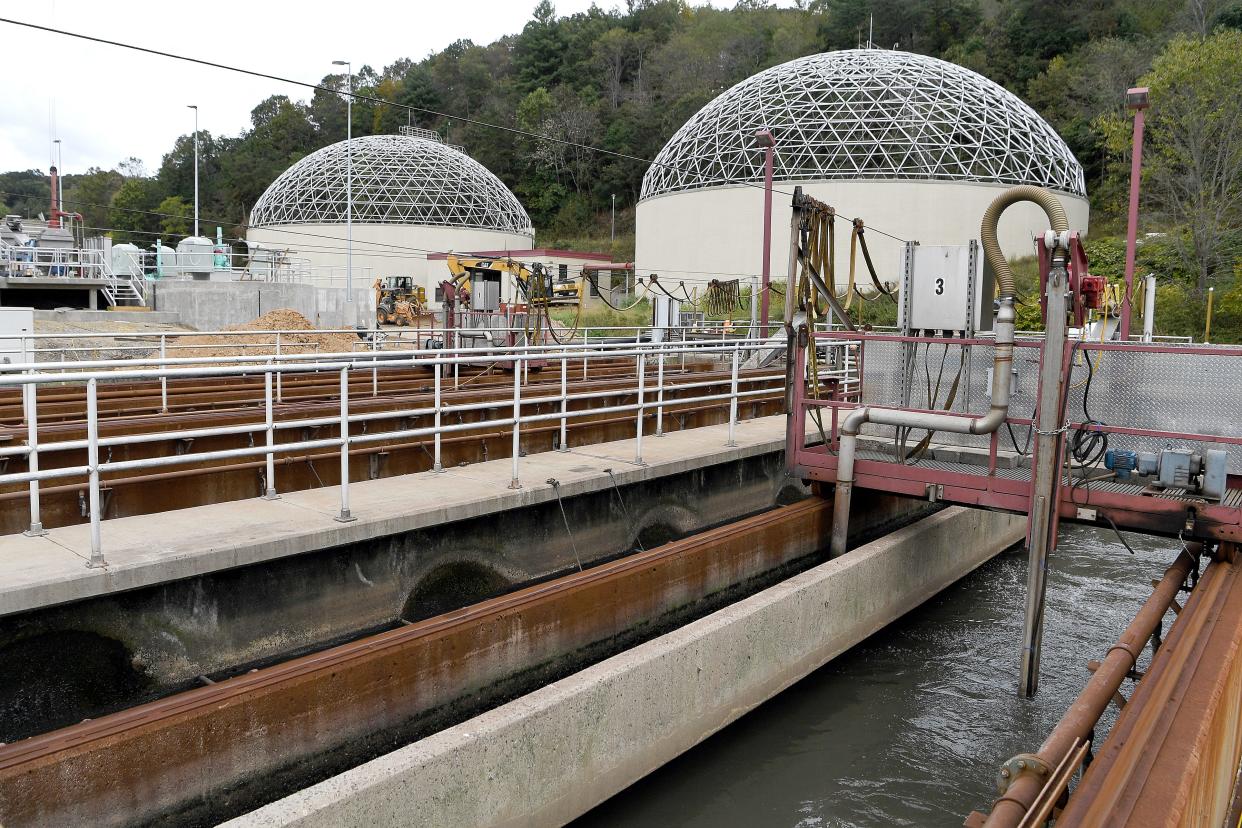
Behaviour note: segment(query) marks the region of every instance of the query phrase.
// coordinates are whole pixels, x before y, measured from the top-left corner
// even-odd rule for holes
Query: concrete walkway
[[[738,423],[735,447],[727,447],[727,424],[643,438],[643,465],[635,465],[635,440],[631,439],[533,455],[520,459],[523,488],[510,490],[511,460],[507,458],[444,470],[350,483],[351,523],[338,523],[340,487],[291,492],[274,501],[253,499],[104,521],[101,529],[106,568],[87,568],[90,552],[90,524],[58,528],[37,539],[18,534],[0,538],[0,616],[105,595],[551,501],[557,496],[546,480],[557,478],[562,498],[598,491],[614,485],[605,469],[612,469],[618,485],[627,485],[783,449],[786,417],[779,415]]]

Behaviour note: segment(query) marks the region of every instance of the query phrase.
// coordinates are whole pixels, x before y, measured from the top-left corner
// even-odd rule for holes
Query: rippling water
[[[1111,531],[1068,525],[1063,533],[1050,576],[1039,697],[1030,701],[1017,699],[1017,650],[1021,629],[1026,566],[1024,554],[1013,551],[997,558],[883,632],[876,635],[672,763],[575,822],[575,828],[603,826],[808,826],[959,825],[970,811],[990,804],[994,778],[998,765],[1018,752],[1035,750],[1085,683],[1087,660],[1102,657],[1132,617],[1176,552],[1177,542],[1129,535],[1137,554],[1131,557]]]

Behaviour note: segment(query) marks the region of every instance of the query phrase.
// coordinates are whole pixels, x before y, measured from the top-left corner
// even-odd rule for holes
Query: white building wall
[[[363,281],[368,289],[375,278],[390,276],[409,276],[425,288],[429,299],[433,299],[435,286],[449,275],[444,261],[427,260],[427,252],[451,252],[466,253],[477,250],[530,249],[533,240],[529,235],[489,230],[421,225],[396,225],[354,224],[353,229],[353,271],[355,288]],[[337,224],[300,224],[249,228],[246,239],[271,248],[288,249],[291,257],[309,260],[319,282],[338,284],[343,281],[346,267],[346,226]]]
[[[871,230],[865,234],[879,278],[899,284],[904,244],[876,232],[880,230],[924,244],[963,244],[978,237],[983,211],[1007,185],[936,181],[833,181],[777,182],[773,198],[771,278],[783,280],[787,276],[792,192],[799,183],[808,194],[837,208],[836,257],[839,285],[848,277],[851,219],[860,216]],[[639,202],[636,218],[636,268],[639,274],[659,273],[666,282],[703,282],[715,277],[728,279],[760,274],[762,254],[763,189],[759,187],[734,185],[664,194]],[[997,235],[1002,248],[1010,259],[1035,254],[1031,238],[1049,227],[1041,208],[1027,203],[1011,206],[1002,217]],[[1086,233],[1089,209],[1086,198],[1058,192],[1067,213],[1071,229]],[[859,279],[868,279],[860,251],[856,270]]]

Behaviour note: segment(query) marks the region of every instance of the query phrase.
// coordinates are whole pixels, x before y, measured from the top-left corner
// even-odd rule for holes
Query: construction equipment
[[[464,289],[469,296],[471,309],[478,311],[500,311],[501,286],[504,274],[511,276],[515,290],[512,300],[514,304],[525,304],[531,307],[568,306],[580,305],[584,294],[584,279],[556,279],[539,263],[530,265],[510,259],[467,257],[450,254],[447,258],[447,264],[455,285]],[[525,302],[518,302],[518,293],[522,296]]]
[[[424,287],[414,287],[412,277],[390,276],[383,279],[377,279],[373,285],[376,299],[376,319],[378,324],[394,323],[400,326],[416,324],[426,305],[426,295]]]

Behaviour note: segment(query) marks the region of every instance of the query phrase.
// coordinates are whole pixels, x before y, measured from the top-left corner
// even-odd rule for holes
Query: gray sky
[[[0,23],[9,75],[0,107],[0,170],[46,169],[52,159],[52,138],[61,137],[65,171],[79,174],[91,166],[112,167],[130,155],[140,157],[153,172],[178,135],[192,132],[194,113],[185,106],[198,104],[200,128],[216,134],[236,134],[248,125],[250,109],[266,96],[282,93],[306,101],[310,90]],[[522,28],[538,0],[415,0],[398,4],[271,0],[218,0],[210,6],[142,0],[46,0],[42,3],[9,4],[5,17],[313,82],[335,70],[333,59],[352,60],[356,69],[366,62],[378,70],[402,56],[418,60],[462,37],[483,45]],[[558,15],[589,9],[592,0],[556,0]],[[602,8],[617,6],[616,0],[599,0]],[[213,12],[191,17],[190,8]]]

